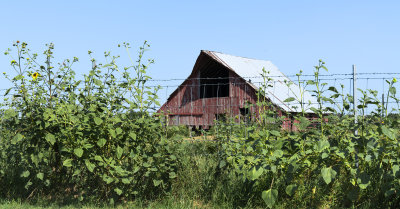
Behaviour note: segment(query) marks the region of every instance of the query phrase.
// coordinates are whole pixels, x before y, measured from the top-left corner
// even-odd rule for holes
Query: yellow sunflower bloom
[[[32,74],[33,81],[34,80],[36,80],[39,75],[40,74],[36,72]]]

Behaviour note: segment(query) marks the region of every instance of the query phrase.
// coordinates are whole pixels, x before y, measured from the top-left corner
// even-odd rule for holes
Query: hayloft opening
[[[211,67],[201,70],[200,75],[200,97],[203,98],[224,97],[229,97],[229,71],[221,67],[218,67],[214,66],[216,67]]]

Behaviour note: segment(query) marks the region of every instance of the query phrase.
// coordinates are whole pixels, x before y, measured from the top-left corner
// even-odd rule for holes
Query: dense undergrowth
[[[144,84],[151,78],[146,75],[147,67],[154,61],[143,62],[146,43],[140,48],[137,61],[130,66],[121,68],[117,64],[118,57],[105,53],[106,64],[96,64],[96,60],[92,58],[92,68],[83,80],[76,80],[72,66],[79,59],[67,60],[57,64],[53,64],[53,45],[49,44],[44,54],[44,63],[39,61],[42,57],[28,51],[26,43],[16,42],[14,46],[16,51],[6,50],[7,54],[17,57],[11,61],[12,71],[4,75],[15,85],[7,91],[0,110],[1,119],[0,126],[0,200],[44,205],[85,205],[124,204],[139,207],[151,207],[160,204],[172,207],[203,208],[217,207],[224,208],[327,208],[331,207],[396,208],[399,204],[400,149],[398,139],[398,109],[389,113],[388,107],[382,106],[375,92],[370,90],[360,90],[362,96],[355,110],[363,114],[366,108],[376,107],[369,115],[361,114],[355,124],[350,107],[353,97],[345,95],[333,87],[328,87],[318,79],[320,69],[327,69],[321,60],[315,68],[315,80],[297,83],[304,89],[308,86],[317,98],[319,108],[310,109],[319,117],[313,122],[305,118],[306,112],[303,106],[300,114],[294,116],[298,123],[296,132],[289,132],[279,128],[283,118],[277,118],[268,101],[260,99],[258,103],[260,118],[254,118],[251,125],[236,124],[234,119],[220,122],[211,130],[202,134],[212,135],[214,140],[187,141],[187,127],[166,127],[163,118],[152,113],[151,106],[157,102],[157,88],[149,88]],[[387,100],[398,102],[395,85],[397,80],[388,81],[389,89]],[[288,98],[287,102],[297,101],[303,105],[302,98]],[[266,71],[264,89],[270,80]],[[124,44],[125,49],[129,49],[129,44]],[[264,95],[262,87],[259,95]]]

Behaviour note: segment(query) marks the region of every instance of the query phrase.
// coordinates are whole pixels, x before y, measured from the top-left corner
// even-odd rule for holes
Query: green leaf
[[[134,140],[136,140],[136,133],[132,132],[130,132],[129,136]]]
[[[72,85],[75,87],[77,87],[81,82],[81,80],[78,81]]]
[[[97,142],[97,144],[100,148],[104,146],[106,143],[107,142],[106,139],[102,138],[100,138]]]
[[[283,151],[281,150],[276,150],[273,152],[273,156],[277,157],[278,158],[282,157],[283,155]]]
[[[121,195],[123,192],[121,189],[117,188],[114,189],[114,191],[118,194],[116,195]]]
[[[121,166],[117,166],[116,165],[115,170],[119,175],[124,176],[125,176],[126,172]]]
[[[111,137],[116,138],[116,135],[115,130],[111,129],[110,128],[109,132],[111,136]]]
[[[269,208],[272,208],[274,205],[278,197],[278,190],[274,189],[268,189],[270,190],[263,191],[262,194],[262,198]]]
[[[52,145],[54,145],[54,144],[56,141],[55,136],[53,134],[49,133],[47,134],[46,134],[45,138],[47,142],[48,142]]]
[[[85,164],[87,168],[90,172],[93,172],[96,166],[94,165],[96,164],[91,163],[87,158],[85,161]]]
[[[294,97],[290,97],[286,99],[282,102],[288,103],[289,102],[295,101],[295,98]]]
[[[172,178],[170,179],[176,178],[176,173],[174,172],[170,172],[169,174],[169,178]]]
[[[318,140],[317,147],[317,151],[320,152],[324,150],[329,148],[330,146],[330,144],[328,140],[324,139],[319,141]]]
[[[47,187],[50,186],[50,180],[48,179],[46,179],[44,183],[46,187],[47,185]]]
[[[97,155],[93,158],[97,161],[103,162],[103,160],[101,156]]]
[[[153,180],[154,187],[155,186],[161,185],[160,184],[164,181],[161,180]]]
[[[39,160],[38,156],[33,154],[31,154],[30,158],[31,156],[31,161],[37,166],[38,166]]]
[[[43,180],[44,176],[44,174],[40,172],[40,173],[37,174],[36,177],[41,180]]]
[[[122,183],[126,184],[130,184],[132,182],[127,178],[123,178],[122,181]],[[153,179],[153,181],[154,181],[154,180]]]
[[[78,158],[82,157],[84,151],[82,151],[84,150],[80,148],[76,148],[74,149],[74,153]]]
[[[28,170],[26,171],[24,171],[21,175],[21,177],[25,177],[23,178],[29,177],[30,173]]]
[[[307,85],[315,85],[317,83],[315,81],[309,80],[305,83],[307,83]]]
[[[338,93],[338,90],[333,86],[331,86],[327,89],[333,92]]]
[[[270,133],[275,136],[281,136],[280,132],[275,130],[271,130]]]
[[[390,139],[393,140],[395,139],[395,135],[392,130],[388,128],[385,126],[381,126],[382,133]]]
[[[72,161],[74,160],[70,159],[66,159],[63,163],[63,166],[67,167],[71,167],[72,165]]]
[[[116,134],[118,135],[122,133],[124,131],[120,128],[116,128]]]
[[[33,183],[29,180],[25,185],[25,189],[28,189]]]
[[[396,177],[397,176],[400,169],[399,165],[393,165],[392,167],[393,175]]]
[[[389,89],[389,93],[393,95],[397,94],[396,93],[396,88],[393,86],[392,85]]]
[[[109,184],[113,182],[115,180],[107,175],[103,175],[103,180],[107,183],[105,184]]]
[[[329,97],[335,99],[339,97],[341,95],[338,93],[334,94],[333,94]]]
[[[19,141],[23,139],[23,135],[19,133],[13,137],[12,144],[15,144]]]
[[[94,145],[87,143],[83,145],[83,148],[88,149],[92,148]]]
[[[177,159],[175,155],[170,155],[171,160],[176,160]]]
[[[100,86],[102,85],[102,82],[101,81],[97,79],[93,79],[95,85]]]
[[[371,160],[372,156],[370,155],[366,155],[365,157],[365,161],[368,162],[370,162],[372,159]]]
[[[97,117],[96,118],[95,116],[94,121],[96,125],[100,125],[103,121],[101,118]]]
[[[121,158],[123,153],[123,149],[119,146],[118,146],[116,151],[117,155],[117,158],[120,159]]]
[[[285,192],[286,190],[286,192],[289,196],[293,196],[293,195],[297,189],[297,185],[296,184],[292,184],[287,186]]]
[[[321,174],[326,184],[329,184],[332,180],[333,179],[334,179],[336,175],[336,171],[330,167],[326,168],[322,168],[321,170]]]
[[[10,87],[9,89],[7,89],[4,95],[5,96],[7,96],[9,93],[11,89]]]
[[[276,173],[277,171],[277,167],[274,165],[272,165],[270,169],[273,173]]]
[[[256,180],[263,174],[264,170],[261,166],[259,169],[256,169],[256,167],[252,167],[254,168],[251,171],[250,180],[254,181],[255,180]]]
[[[219,168],[222,168],[226,166],[226,164],[225,160],[221,160],[219,164]],[[158,152],[157,154],[159,154]]]

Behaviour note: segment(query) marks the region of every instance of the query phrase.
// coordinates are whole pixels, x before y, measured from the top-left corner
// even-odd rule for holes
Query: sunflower
[[[33,73],[32,76],[33,80],[36,80],[39,75],[39,73],[37,72]]]

